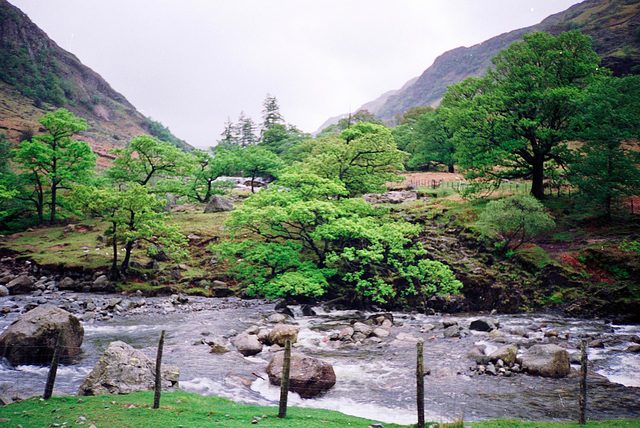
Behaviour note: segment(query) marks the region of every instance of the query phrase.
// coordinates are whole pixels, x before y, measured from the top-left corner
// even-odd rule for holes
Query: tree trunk
[[[131,252],[133,247],[134,241],[127,241],[125,245],[125,256],[123,261],[121,265],[121,268],[123,272],[127,272],[129,271],[129,267]]]
[[[55,216],[56,212],[57,196],[57,183],[54,181],[51,186],[51,207],[50,220],[50,224],[55,224],[56,220]]]
[[[532,166],[532,184],[531,193],[536,199],[540,200],[544,199],[544,156],[536,154],[533,159]]]
[[[120,277],[117,265],[117,240],[116,229],[116,225],[117,224],[113,223],[113,230],[114,232],[112,236],[113,242],[112,247],[113,251],[113,255],[112,264],[110,271],[110,281],[117,281]]]
[[[449,173],[453,173],[455,172],[454,169],[454,164],[449,164],[448,167],[448,171]]]

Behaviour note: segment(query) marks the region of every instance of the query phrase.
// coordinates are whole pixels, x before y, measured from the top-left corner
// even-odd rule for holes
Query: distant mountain
[[[5,0],[0,0],[0,132],[5,132],[11,139],[19,140],[38,131],[40,126],[36,120],[48,112],[63,107],[71,111],[77,116],[87,119],[89,129],[81,134],[80,138],[88,142],[104,162],[110,148],[124,145],[130,138],[142,134],[154,135],[187,150],[193,149],[190,145],[172,135],[164,126],[144,116],[121,94],[116,91],[98,74],[81,63],[77,57],[61,48],[52,40],[20,10]]]
[[[640,0],[587,0],[560,13],[549,16],[539,24],[500,35],[471,47],[459,47],[443,54],[412,83],[408,82],[404,88],[389,95],[385,94],[385,101],[379,107],[377,102],[367,103],[369,112],[374,113],[376,117],[390,124],[396,114],[406,112],[410,107],[425,106],[437,106],[448,87],[469,77],[480,77],[485,74],[494,56],[514,42],[522,40],[524,34],[542,31],[546,31],[556,36],[563,31],[577,30],[592,37],[593,48],[602,60],[602,65],[612,70],[615,75],[640,74]]]

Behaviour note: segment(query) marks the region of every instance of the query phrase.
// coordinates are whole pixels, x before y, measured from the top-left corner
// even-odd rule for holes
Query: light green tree
[[[44,223],[44,206],[49,204],[50,210],[49,223],[55,223],[57,209],[60,204],[59,197],[59,190],[68,189],[71,183],[84,181],[94,173],[96,157],[87,143],[83,141],[72,139],[74,135],[86,129],[87,125],[85,120],[74,116],[71,112],[61,109],[53,113],[48,113],[39,121],[46,130],[46,134],[36,136],[29,141],[23,141],[13,153],[13,159],[22,172],[21,179],[26,191],[20,193],[19,197],[31,200],[35,205],[40,224]]]
[[[162,202],[157,200],[155,196],[149,193],[148,188],[136,182],[128,186],[102,187],[79,185],[74,187],[71,194],[74,206],[84,212],[98,217],[109,223],[110,227],[107,232],[111,239],[113,255],[110,271],[110,278],[114,281],[126,277],[130,267],[131,255],[135,241],[146,241],[152,243],[158,243],[167,250],[168,255],[178,258],[186,256],[185,246],[187,242],[186,238],[181,234],[176,226],[169,225],[164,222],[165,216],[161,211]],[[118,267],[118,246],[124,244],[125,252],[122,263]]]
[[[570,123],[577,111],[577,103],[585,87],[602,72],[597,54],[592,50],[589,37],[578,32],[566,32],[554,37],[547,33],[535,33],[523,36],[524,41],[513,44],[493,58],[494,69],[489,69],[485,79],[472,78],[450,88],[442,104],[455,110],[449,123],[456,132],[457,156],[460,166],[469,172],[468,177],[499,181],[504,178],[531,178],[532,196],[543,199],[545,170],[550,164],[561,165],[567,161],[569,152],[563,143],[572,137]]]
[[[233,212],[228,225],[236,234],[244,236],[249,233],[252,238],[226,242],[212,247],[211,250],[237,262],[233,264],[234,273],[243,281],[250,284],[249,292],[270,297],[295,296],[321,296],[330,291],[364,303],[383,303],[417,296],[423,303],[434,294],[456,292],[462,285],[445,265],[427,259],[425,251],[414,240],[421,228],[389,217],[386,210],[374,208],[360,198],[348,199],[346,187],[338,180],[323,178],[310,173],[287,172],[273,185],[249,198],[243,206]]]
[[[197,149],[189,153],[192,163],[191,179],[187,183],[188,190],[186,192],[189,197],[201,203],[208,203],[213,194],[224,192],[228,185],[219,184],[215,181],[220,177],[233,175],[239,171],[238,150],[230,150],[217,148],[210,151]]]
[[[169,179],[185,175],[185,169],[189,167],[189,159],[185,153],[171,144],[147,135],[141,135],[131,139],[127,147],[112,149],[111,153],[117,157],[113,162],[113,167],[108,170],[108,176],[113,180],[120,183],[132,182],[145,185],[153,184],[152,180]]]
[[[269,178],[278,176],[280,171],[284,168],[284,163],[279,157],[270,151],[260,146],[250,146],[237,152],[238,166],[243,172],[243,176],[251,178],[251,191],[254,192],[254,182],[257,177]]]
[[[384,191],[383,185],[387,182],[400,179],[397,173],[403,169],[403,162],[408,155],[402,151],[398,150],[390,131],[384,126],[366,122],[359,122],[336,136],[331,136],[318,139],[313,146],[312,150],[306,159],[306,167],[312,172],[323,178],[334,179],[344,184],[350,196],[371,192]]]

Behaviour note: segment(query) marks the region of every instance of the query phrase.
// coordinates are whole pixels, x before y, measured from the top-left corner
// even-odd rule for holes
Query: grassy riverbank
[[[35,397],[0,408],[0,427],[31,427],[74,426],[80,424],[87,427],[106,428],[110,427],[129,428],[142,427],[146,428],[181,427],[245,427],[256,420],[255,425],[269,427],[305,428],[318,427],[328,428],[337,427],[369,427],[374,421],[349,416],[333,411],[319,409],[289,408],[285,419],[277,418],[278,409],[274,407],[264,407],[239,404],[228,400],[216,397],[205,397],[181,391],[163,394],[160,409],[152,410],[153,392],[136,393],[122,396],[74,397],[54,397],[47,402]],[[481,422],[465,422],[463,426],[470,426],[476,428],[501,428],[522,427],[555,428],[577,426],[573,423],[555,423],[525,422],[509,420],[497,420]],[[620,420],[618,421],[590,422],[585,427],[610,428],[628,428],[640,426],[640,420]],[[401,427],[401,425],[384,423],[385,428]]]

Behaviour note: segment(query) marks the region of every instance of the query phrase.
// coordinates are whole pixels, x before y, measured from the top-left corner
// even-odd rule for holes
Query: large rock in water
[[[557,345],[549,344],[543,345],[535,345],[528,349],[526,353],[522,355],[522,368],[527,371],[529,374],[555,378],[564,377],[570,373],[570,359],[567,351]]]
[[[51,362],[59,334],[64,331],[61,344],[61,359],[67,359],[78,354],[84,338],[84,329],[78,319],[69,312],[51,305],[41,305],[22,315],[7,328],[0,336],[0,356],[7,358],[12,365],[25,364],[47,365]]]
[[[213,196],[205,208],[204,213],[212,213],[224,211],[232,211],[234,208],[233,203],[228,199],[222,196],[218,195],[213,195]]]
[[[296,342],[298,337],[299,329],[298,327],[290,325],[280,323],[275,326],[270,332],[268,336],[268,341],[272,344],[276,344],[280,346],[285,346],[286,340],[290,340],[292,344]]]
[[[155,362],[150,358],[140,351],[121,341],[111,342],[94,368],[80,386],[78,396],[126,394],[133,392],[153,390],[155,386]],[[163,390],[169,388],[178,386],[179,374],[179,367],[162,364],[161,373]]]
[[[330,364],[312,357],[305,356],[298,353],[291,354],[290,379],[289,390],[298,394],[303,398],[311,398],[327,391],[335,385],[336,377],[333,368]],[[271,384],[280,386],[282,378],[282,373],[284,357],[284,352],[278,352],[267,366],[267,372]]]

